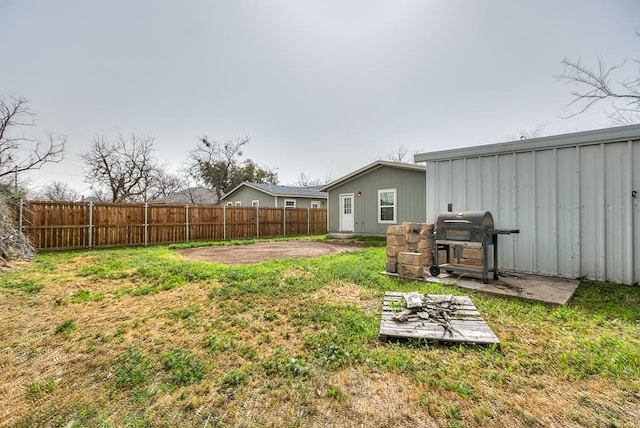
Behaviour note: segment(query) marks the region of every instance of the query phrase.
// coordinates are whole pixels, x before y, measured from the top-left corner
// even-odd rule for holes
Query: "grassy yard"
[[[142,248],[41,254],[32,262],[0,274],[0,425],[88,427],[92,426],[299,427],[515,427],[635,427],[640,426],[640,287],[583,282],[568,306],[553,308],[522,299],[491,297],[443,285],[397,280],[383,275],[385,248],[375,247],[312,259],[286,260],[236,267],[186,260],[167,247]],[[469,295],[502,343],[502,347],[439,344],[408,341],[381,343],[377,337],[383,293],[387,290]]]

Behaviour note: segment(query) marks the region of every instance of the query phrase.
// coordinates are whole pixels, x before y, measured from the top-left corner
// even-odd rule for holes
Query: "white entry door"
[[[353,206],[354,194],[340,194],[340,231],[349,232],[354,232],[354,221]]]

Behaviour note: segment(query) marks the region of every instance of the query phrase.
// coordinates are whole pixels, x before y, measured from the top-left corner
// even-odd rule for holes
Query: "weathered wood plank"
[[[383,339],[391,337],[457,342],[465,342],[481,344],[499,344],[500,341],[483,319],[471,299],[467,296],[425,295],[435,302],[446,302],[455,306],[455,310],[449,315],[450,318],[446,327],[440,321],[429,319],[412,318],[404,322],[394,321],[393,316],[403,308],[404,298],[404,293],[398,292],[386,292],[383,301],[383,308],[379,335]]]

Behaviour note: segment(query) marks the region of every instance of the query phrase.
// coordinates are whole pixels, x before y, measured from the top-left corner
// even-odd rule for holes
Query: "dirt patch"
[[[194,248],[175,250],[179,253],[188,258],[203,261],[217,262],[230,265],[252,264],[275,259],[302,258],[310,258],[362,248],[351,244],[333,243],[314,241],[304,241],[284,241],[264,242],[246,245],[216,246]]]

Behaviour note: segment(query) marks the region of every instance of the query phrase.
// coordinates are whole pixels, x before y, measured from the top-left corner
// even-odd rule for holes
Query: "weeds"
[[[4,280],[0,283],[0,287],[9,290],[14,290],[22,292],[28,294],[35,294],[41,291],[44,286],[34,279],[18,279],[14,280]]]
[[[268,376],[305,377],[310,375],[309,369],[306,367],[300,359],[292,357],[286,353],[283,349],[278,348],[272,355],[261,363],[261,365]]]
[[[247,380],[247,373],[243,371],[233,369],[225,375],[222,381],[222,387],[229,387],[238,386],[244,384]]]
[[[188,385],[202,381],[206,373],[206,365],[194,354],[190,351],[178,348],[174,348],[161,355],[161,359],[164,369],[169,372],[169,381],[174,384],[179,385]]]
[[[49,378],[41,382],[31,383],[26,389],[26,394],[31,397],[37,397],[48,394],[52,393],[55,387],[56,383],[55,378]]]
[[[74,321],[70,319],[67,319],[62,322],[56,326],[55,332],[62,335],[66,338],[70,338],[71,334],[71,333],[76,327],[76,325]]]
[[[87,289],[81,289],[72,295],[67,302],[74,303],[98,302],[104,300],[104,294],[99,292],[94,293]]]
[[[113,369],[116,386],[119,388],[138,388],[144,386],[150,379],[152,375],[152,360],[137,348],[131,348],[116,358]]]

